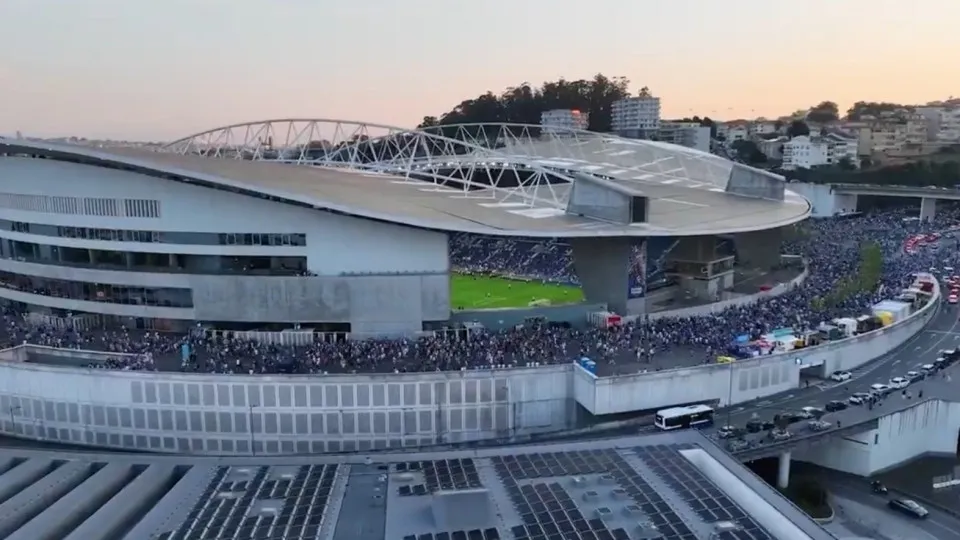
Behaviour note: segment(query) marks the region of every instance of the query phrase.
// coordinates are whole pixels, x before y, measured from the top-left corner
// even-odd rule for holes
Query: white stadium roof
[[[582,131],[542,134],[538,127],[507,124],[442,127],[443,131],[414,131],[362,123],[320,120],[280,120],[224,127],[179,140],[160,152],[141,148],[95,148],[16,139],[0,140],[0,152],[45,154],[64,159],[115,166],[274,198],[297,204],[416,227],[487,234],[552,237],[601,236],[684,236],[768,229],[801,221],[810,215],[809,201],[785,189],[780,177],[695,150],[657,142],[632,140]],[[649,199],[646,222],[634,223],[609,217],[610,209],[639,196]],[[489,178],[488,184],[470,180],[450,184],[450,178],[476,178],[477,173]]]

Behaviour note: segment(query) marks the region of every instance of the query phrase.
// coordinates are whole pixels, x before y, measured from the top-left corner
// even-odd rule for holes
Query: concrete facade
[[[935,198],[925,197],[921,199],[920,214],[919,216],[921,221],[932,221],[935,219],[937,210],[937,199]]]
[[[832,439],[828,442],[794,452],[794,458],[859,476],[870,476],[895,467],[925,454],[957,455],[960,426],[960,403],[937,399],[930,399],[911,407],[880,418],[877,428],[855,435]]]
[[[697,367],[603,378],[598,378],[578,366],[574,368],[574,392],[577,402],[594,415],[602,415],[654,409],[676,404],[709,401],[715,401],[721,406],[743,403],[799,387],[801,369],[824,378],[835,371],[855,369],[895,349],[922,330],[939,310],[939,289],[932,301],[911,317],[887,327],[854,337],[828,343],[821,346],[724,364],[711,364]]]
[[[740,264],[747,267],[767,269],[772,268],[780,263],[780,249],[783,231],[779,229],[775,229],[735,234],[734,239]]]
[[[576,409],[569,390],[569,365],[506,371],[449,372],[428,374],[245,377],[164,373],[107,372],[94,369],[74,369],[3,361],[0,365],[0,417],[5,433],[46,441],[157,452],[228,455],[271,454],[348,452],[433,445],[506,437],[564,429],[576,424]],[[62,352],[76,357],[77,351]]]
[[[579,278],[584,295],[588,302],[606,304],[611,311],[622,314],[628,314],[629,278],[629,267],[631,252],[631,242],[629,238],[572,238],[570,242],[572,247],[574,267]]]
[[[909,319],[874,333],[798,352],[733,363],[599,379],[573,364],[520,369],[408,374],[246,377],[242,376],[110,371],[59,367],[26,363],[31,351],[97,361],[103,353],[26,346],[0,351],[0,425],[4,434],[62,443],[156,452],[227,455],[349,452],[507,438],[573,429],[589,417],[580,410],[599,415],[663,408],[678,403],[713,400],[721,404],[741,403],[798,387],[800,369],[806,367],[828,371],[858,367],[894,348],[921,329],[936,310],[936,303]]]

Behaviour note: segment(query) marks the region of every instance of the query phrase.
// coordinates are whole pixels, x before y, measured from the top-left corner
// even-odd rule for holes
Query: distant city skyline
[[[662,99],[663,117],[709,116],[721,119],[781,116],[829,99],[838,103],[842,112],[857,100],[916,104],[960,94],[960,73],[952,67],[960,57],[960,35],[952,26],[960,17],[960,2],[941,0],[915,0],[906,11],[894,0],[784,0],[774,4],[761,0],[715,3],[698,0],[605,0],[590,6],[571,0],[491,0],[481,3],[455,3],[430,0],[339,2],[328,0],[171,0],[160,3],[101,0],[67,3],[50,0],[5,0],[0,3],[0,30],[7,53],[0,60],[0,134],[47,137],[79,136],[97,139],[167,140],[227,124],[283,117],[332,118],[414,127],[424,115],[439,116],[464,100],[519,84],[591,77],[597,73],[630,78],[632,92],[645,86]]]

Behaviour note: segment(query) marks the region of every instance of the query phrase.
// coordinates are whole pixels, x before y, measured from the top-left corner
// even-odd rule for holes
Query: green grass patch
[[[571,286],[542,283],[538,281],[528,281],[498,277],[478,275],[451,274],[451,305],[457,310],[492,309],[560,305],[583,302],[583,294],[580,288]]]

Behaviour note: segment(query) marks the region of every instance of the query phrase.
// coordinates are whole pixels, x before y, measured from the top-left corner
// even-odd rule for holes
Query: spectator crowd
[[[225,373],[344,373],[454,370],[567,363],[586,356],[600,364],[641,365],[635,369],[663,369],[680,362],[688,364],[714,361],[740,334],[760,335],[778,328],[813,329],[826,320],[869,313],[869,307],[909,284],[913,273],[948,267],[960,268],[960,255],[954,243],[940,250],[930,246],[907,255],[903,245],[913,235],[942,231],[956,224],[960,212],[942,207],[934,223],[920,223],[902,210],[871,213],[857,216],[806,221],[782,248],[784,253],[802,255],[809,263],[810,276],[803,284],[785,294],[704,316],[642,319],[635,324],[607,329],[570,327],[566,325],[528,324],[502,331],[476,330],[458,338],[446,333],[421,338],[319,341],[303,346],[273,345],[199,333],[177,334],[121,328],[86,330],[42,323],[8,306],[3,309],[0,348],[26,343],[62,348],[106,351],[118,354],[90,367],[131,370],[173,370]],[[569,246],[558,240],[489,238],[465,235],[452,239],[451,256],[453,267],[466,271],[513,275],[575,284]],[[857,274],[862,244],[875,242],[885,255],[880,288],[856,293],[831,306],[816,300],[830,294],[840,280]]]

